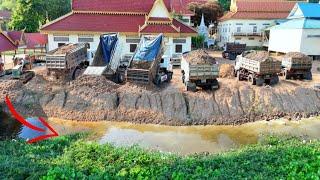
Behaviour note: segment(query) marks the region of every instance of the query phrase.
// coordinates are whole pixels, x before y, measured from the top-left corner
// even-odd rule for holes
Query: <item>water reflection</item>
[[[33,130],[27,127],[22,125],[21,123],[11,117],[7,114],[3,112],[1,113],[0,114],[0,140],[10,139],[21,138],[27,140],[35,138],[46,134],[46,132],[41,132]],[[46,130],[46,127],[36,118],[28,118],[27,121],[33,125]]]

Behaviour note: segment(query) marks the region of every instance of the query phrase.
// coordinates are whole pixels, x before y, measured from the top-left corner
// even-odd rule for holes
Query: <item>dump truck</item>
[[[247,80],[253,85],[263,86],[261,85],[266,84],[272,85],[277,84],[279,81],[278,73],[282,72],[281,71],[281,62],[270,57],[268,52],[260,51],[251,51],[249,52],[245,52],[241,55],[237,56],[236,60],[235,69],[235,74],[238,80],[238,81]]]
[[[159,85],[164,82],[167,82],[171,81],[173,75],[172,66],[170,63],[170,58],[163,57],[164,51],[164,37],[162,33],[156,37],[152,36],[144,36],[142,37],[137,49],[129,63],[129,66],[127,70],[127,78],[126,76],[128,82],[133,82],[141,84],[149,84],[154,83],[155,85]]]
[[[230,60],[235,60],[237,56],[242,54],[246,49],[246,44],[234,43],[226,43],[225,48],[224,46],[224,51],[222,53],[222,57]]]
[[[46,56],[46,67],[48,71],[48,75],[54,74],[54,76],[58,79],[76,79],[89,64],[88,60],[87,59],[87,50],[89,46],[89,44],[85,43],[80,43],[78,44],[68,44],[60,47],[47,53]]]
[[[121,45],[119,41],[119,34],[115,33],[111,33],[107,34],[104,34],[100,36],[100,42],[97,49],[93,60],[91,64],[86,70],[83,74],[88,75],[104,76],[108,79],[115,82],[116,83],[120,83],[124,82],[125,78],[125,76],[126,66],[122,66],[121,63],[121,53],[122,49]]]
[[[208,88],[213,89],[211,90],[217,89],[219,88],[219,84],[217,79],[219,75],[219,68],[218,64],[214,58],[209,55],[206,51],[202,50],[196,50],[185,54],[182,56],[181,67],[182,77],[182,81],[185,85],[187,91],[196,91],[197,87]]]
[[[292,78],[297,79],[301,79],[312,80],[312,71],[311,73],[312,65],[312,58],[311,58],[308,56],[298,52],[288,52],[282,59],[282,73],[281,73],[285,78],[286,79],[290,79]]]

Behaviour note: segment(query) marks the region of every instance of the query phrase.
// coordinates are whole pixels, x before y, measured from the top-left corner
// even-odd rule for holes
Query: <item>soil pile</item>
[[[234,70],[235,70],[233,65],[229,64],[223,64],[219,66],[221,67],[220,68],[219,77],[222,78],[234,78]]]
[[[99,93],[112,92],[116,90],[116,89],[120,87],[119,85],[107,79],[103,76],[91,76],[83,75],[74,81],[72,81],[69,87],[69,88],[71,91],[81,89],[79,88],[87,87],[92,89],[92,93],[99,94]]]
[[[56,55],[65,54],[74,48],[76,45],[72,44],[68,44],[68,45],[63,46],[58,49],[58,50],[53,53],[53,55]]]
[[[0,80],[0,93],[2,97],[5,97],[7,94],[11,99],[11,97],[15,97],[16,95],[16,91],[18,91],[22,89],[23,87],[23,83],[21,81],[17,80]],[[2,98],[1,100],[3,100]]]
[[[132,61],[131,66],[132,69],[149,69],[151,67],[152,63],[153,62],[147,61]]]
[[[201,49],[199,50],[192,51],[185,55],[184,54],[184,58],[186,59],[186,61],[193,65],[211,64],[216,64],[216,62],[215,58],[211,56],[204,50]]]
[[[246,58],[258,61],[261,61],[259,62],[264,61],[269,59],[273,59],[268,55],[270,54],[266,51],[254,51],[250,53],[245,56]]]
[[[291,58],[306,59],[310,59],[310,57],[302,53],[298,52],[291,52],[287,53],[284,57],[287,58]]]

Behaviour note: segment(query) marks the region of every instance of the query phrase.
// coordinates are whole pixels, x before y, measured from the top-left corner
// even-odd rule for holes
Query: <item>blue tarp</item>
[[[151,41],[143,37],[138,48],[139,48],[136,52],[133,58],[134,61],[154,61],[162,47],[163,35],[163,34],[158,35],[155,39]]]
[[[116,45],[118,38],[117,34],[108,34],[100,37],[100,44],[102,49],[103,55],[103,59],[106,64],[109,64],[111,60],[112,57],[111,57]]]

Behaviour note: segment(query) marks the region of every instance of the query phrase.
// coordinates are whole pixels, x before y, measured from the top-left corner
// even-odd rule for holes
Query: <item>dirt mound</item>
[[[56,51],[52,54],[54,55],[65,54],[69,51],[73,49],[76,45],[72,44],[67,44],[69,45],[66,45],[60,48]]]
[[[70,90],[76,90],[84,87],[88,87],[92,89],[92,92],[96,93],[111,92],[112,92],[121,86],[107,79],[103,76],[92,76],[82,75],[77,79],[71,82],[70,86],[69,87]]]
[[[136,69],[149,69],[151,67],[152,63],[153,62],[145,61],[132,61],[131,66],[131,68]]]
[[[222,78],[234,78],[234,70],[235,70],[233,65],[229,64],[222,64],[220,67],[219,77]]]
[[[271,58],[269,55],[270,54],[266,51],[254,51],[250,53],[245,56],[246,58],[258,61],[264,61]]]
[[[199,50],[192,51],[185,55],[184,57],[186,60],[188,62],[193,65],[204,64],[216,64],[216,62],[215,58],[211,56],[204,50],[201,49]]]
[[[287,53],[284,57],[285,58],[291,58],[306,59],[310,59],[310,57],[302,53],[298,52],[291,52]]]

